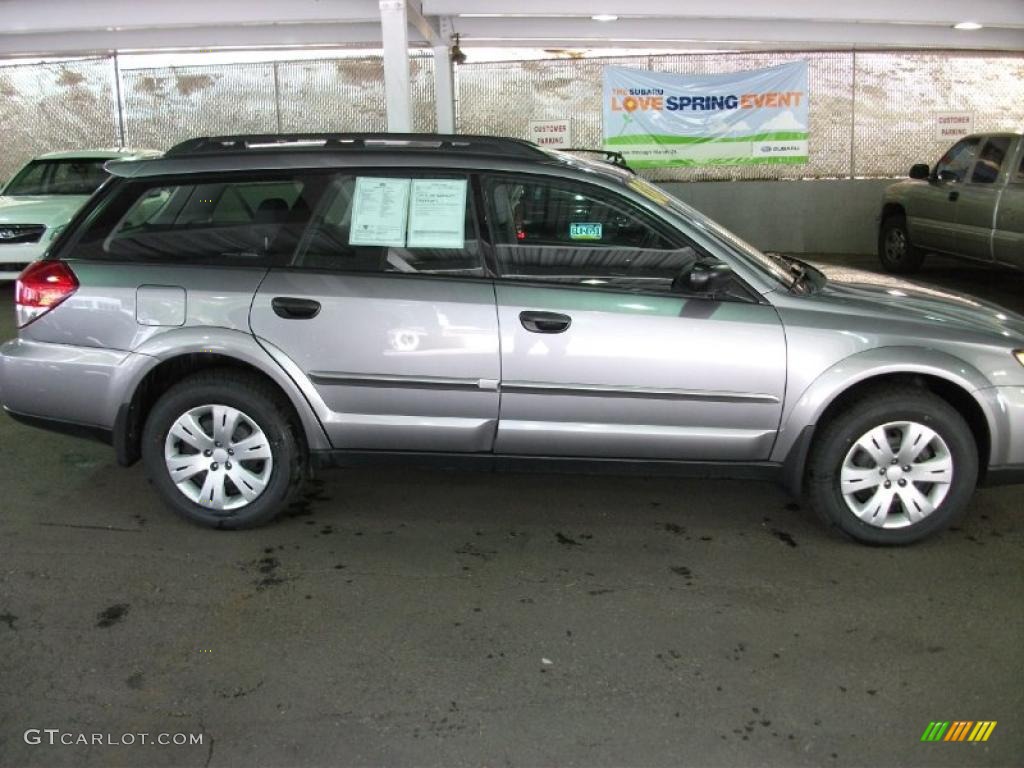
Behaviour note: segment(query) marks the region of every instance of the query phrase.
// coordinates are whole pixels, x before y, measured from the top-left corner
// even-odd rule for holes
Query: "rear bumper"
[[[120,402],[116,395],[121,378],[125,373],[128,352],[69,345],[35,342],[23,339],[15,339],[0,346],[0,402],[5,410],[22,419],[34,418],[86,428],[112,429]]]
[[[100,427],[55,419],[18,413],[4,407],[5,412],[14,420],[29,426],[66,435],[98,441],[109,445],[113,443],[113,438],[111,430]]]

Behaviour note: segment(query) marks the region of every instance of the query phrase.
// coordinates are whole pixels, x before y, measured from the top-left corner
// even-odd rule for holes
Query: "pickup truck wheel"
[[[924,259],[924,253],[911,243],[907,229],[905,216],[898,214],[888,216],[883,222],[879,234],[878,252],[882,266],[886,271],[899,274],[906,274],[915,272],[919,270]]]
[[[978,455],[972,432],[960,414],[944,400],[929,392],[912,387],[883,387],[871,391],[823,426],[812,447],[806,486],[809,504],[825,522],[861,542],[877,545],[900,545],[916,542],[952,524],[964,515],[978,476]]]
[[[166,504],[175,512],[193,522],[210,527],[228,529],[255,527],[270,521],[282,511],[303,477],[303,453],[279,394],[256,376],[229,370],[215,370],[192,375],[169,389],[155,404],[146,421],[141,450],[148,477]]]

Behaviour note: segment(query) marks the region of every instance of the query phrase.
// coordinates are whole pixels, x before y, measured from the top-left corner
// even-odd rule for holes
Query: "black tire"
[[[959,521],[965,514],[978,477],[978,452],[972,432],[960,413],[944,400],[928,391],[914,386],[889,385],[871,389],[820,427],[812,445],[807,467],[805,490],[806,500],[826,524],[861,542],[874,545],[905,545],[921,540]],[[944,441],[952,462],[952,480],[945,496],[931,512],[918,521],[902,527],[886,528],[870,524],[857,516],[847,503],[841,490],[840,475],[843,464],[854,443],[876,427],[899,421],[915,422],[932,430]],[[890,509],[903,509],[898,504]]]
[[[879,230],[878,253],[883,268],[890,273],[903,274],[908,274],[916,272],[920,269],[925,255],[923,251],[912,244],[906,224],[905,216],[901,214],[891,214],[885,218]]]
[[[173,386],[159,398],[147,417],[142,438],[142,456],[147,475],[164,502],[176,513],[190,521],[204,526],[221,529],[252,528],[269,522],[279,515],[300,489],[306,466],[306,450],[291,419],[291,407],[276,389],[254,374],[230,369],[213,369],[194,374]],[[191,409],[213,404],[230,406],[241,411],[259,427],[267,438],[273,463],[264,489],[258,497],[238,509],[211,509],[193,501],[180,490],[170,476],[164,456],[165,443],[169,431],[177,419]]]

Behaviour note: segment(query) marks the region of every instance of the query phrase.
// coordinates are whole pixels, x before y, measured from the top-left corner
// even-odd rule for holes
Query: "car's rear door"
[[[1005,171],[1008,164],[1008,155],[1013,146],[1012,136],[996,135],[986,139],[975,162],[968,178],[961,186],[957,203],[957,250],[959,254],[978,260],[993,261],[993,236],[996,223],[995,216],[1004,188]]]
[[[696,255],[706,260],[682,235],[611,190],[549,176],[494,175],[484,182],[500,277],[496,284],[501,335],[501,411],[495,451],[504,454],[629,458],[751,461],[767,459],[779,424],[786,377],[786,350],[783,330],[775,309],[740,289],[733,295],[702,296],[680,292],[679,274]]]
[[[498,413],[498,330],[493,286],[485,272],[468,177],[457,173],[362,171],[332,175],[314,208],[310,226],[299,240],[292,265],[271,270],[259,289],[250,312],[253,334],[274,354],[283,353],[307,376],[324,408],[321,419],[335,449],[463,452],[486,452],[492,448]]]
[[[1007,179],[995,213],[995,229],[993,235],[993,245],[994,259],[998,262],[1024,269],[1024,139],[1018,137],[1017,142],[1018,146],[1010,161],[1010,166],[1007,171]]]

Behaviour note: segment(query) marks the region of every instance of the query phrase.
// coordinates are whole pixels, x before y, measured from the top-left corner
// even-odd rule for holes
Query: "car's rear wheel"
[[[812,447],[806,486],[810,504],[827,523],[863,542],[874,544],[910,544],[946,527],[964,515],[978,475],[978,456],[973,434],[961,415],[948,403],[930,392],[912,387],[883,387],[871,390],[823,426]]]
[[[143,435],[143,458],[148,476],[165,502],[177,513],[193,522],[212,527],[230,529],[252,527],[269,522],[283,510],[302,478],[303,454],[286,406],[277,392],[256,376],[228,370],[200,372],[176,384],[159,399],[148,416]]]
[[[892,214],[885,218],[879,232],[878,252],[881,263],[885,270],[893,273],[904,274],[912,273],[919,270],[924,260],[924,252],[911,243],[904,216],[900,214]]]

